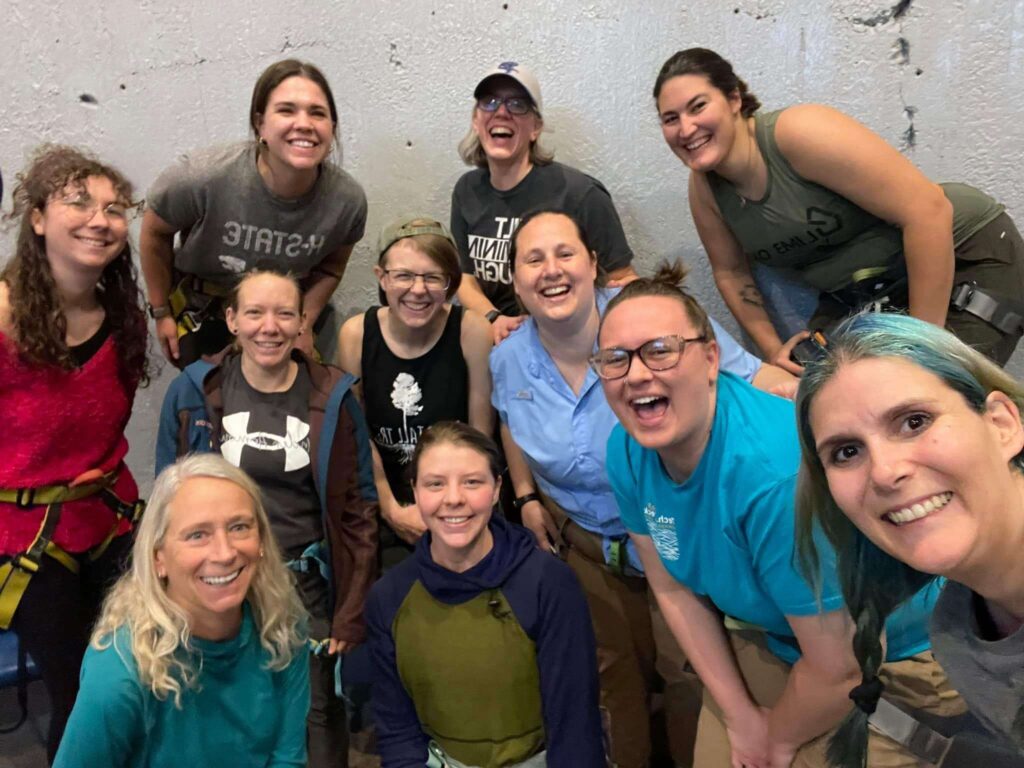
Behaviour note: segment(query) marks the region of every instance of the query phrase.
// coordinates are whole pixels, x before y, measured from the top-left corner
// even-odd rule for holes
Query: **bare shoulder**
[[[851,132],[858,133],[870,130],[854,118],[834,108],[820,104],[802,104],[787,108],[780,113],[775,125],[775,141],[781,151],[787,156],[792,152],[798,152],[803,146],[823,143],[837,143]]]
[[[493,343],[492,327],[484,316],[468,308],[464,308],[461,332],[461,342],[465,352],[484,350],[488,352]]]
[[[364,313],[358,313],[344,322],[339,333],[339,339],[338,350],[340,367],[345,370],[357,376],[361,376],[361,358],[364,329]]]

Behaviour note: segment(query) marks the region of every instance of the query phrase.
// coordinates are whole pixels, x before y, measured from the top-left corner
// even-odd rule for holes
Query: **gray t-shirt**
[[[1020,749],[1024,750],[1024,740],[1014,737],[1012,726],[1019,710],[1024,704],[1024,627],[1005,638],[993,639],[987,628],[991,624],[983,599],[964,585],[949,580],[945,586],[934,608],[930,630],[933,653],[946,672],[951,683],[962,695],[972,713],[990,731],[1011,741]]]
[[[180,232],[180,242],[175,252],[174,265],[177,271],[220,283],[231,283],[234,276],[250,269],[260,262],[274,262],[302,279],[326,257],[346,245],[355,244],[364,234],[367,206],[366,197],[359,183],[343,169],[329,163],[322,164],[320,176],[310,191],[296,200],[285,200],[272,195],[257,171],[254,145],[248,142],[210,148],[188,155],[162,173],[147,193],[147,206]]]

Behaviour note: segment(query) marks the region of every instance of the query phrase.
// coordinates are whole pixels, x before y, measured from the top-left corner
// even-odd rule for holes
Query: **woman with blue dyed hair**
[[[796,401],[803,454],[798,509],[798,539],[805,564],[812,570],[817,558],[812,534],[818,524],[835,547],[843,593],[857,626],[854,646],[864,679],[859,692],[874,694],[851,713],[834,739],[829,758],[841,765],[863,765],[867,718],[882,690],[877,674],[882,653],[881,632],[884,620],[896,606],[938,575],[948,578],[931,620],[933,652],[982,725],[1020,751],[1024,750],[1024,683],[1018,674],[1024,658],[1024,572],[1020,553],[1024,547],[1024,427],[1021,422],[1024,387],[988,359],[938,327],[905,315],[860,315],[845,322],[829,342],[824,358],[807,366]]]

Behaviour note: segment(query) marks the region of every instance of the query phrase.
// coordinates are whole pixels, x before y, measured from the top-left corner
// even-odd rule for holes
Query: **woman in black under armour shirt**
[[[361,409],[350,388],[355,380],[336,367],[317,363],[296,348],[297,338],[309,332],[298,282],[291,275],[258,270],[243,277],[232,293],[226,312],[227,325],[237,343],[213,360],[192,363],[172,384],[163,404],[156,470],[175,457],[194,450],[219,450],[228,461],[248,472],[263,492],[271,527],[288,564],[294,571],[302,600],[311,617],[310,636],[320,647],[310,662],[311,704],[308,719],[309,765],[319,768],[347,766],[347,728],[344,704],[334,694],[334,655],[346,652],[364,639],[363,604],[376,573],[377,529],[370,449]]]
[[[448,303],[460,285],[461,276],[455,244],[442,224],[428,217],[404,216],[383,228],[378,247],[379,261],[374,270],[380,283],[380,305],[346,321],[338,338],[342,367],[361,378],[361,391],[374,448],[374,475],[384,520],[400,538],[412,544],[425,530],[405,471],[423,429],[441,420],[464,421],[489,435],[493,427],[488,360],[491,343],[490,327],[481,315]]]

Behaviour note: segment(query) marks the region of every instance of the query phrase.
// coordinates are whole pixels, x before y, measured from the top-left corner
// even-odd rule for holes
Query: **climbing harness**
[[[79,560],[51,541],[59,523],[63,503],[98,495],[115,514],[115,520],[110,530],[101,542],[86,553],[90,562],[94,562],[106,551],[122,521],[126,519],[133,525],[140,519],[145,506],[143,501],[125,502],[111,490],[120,472],[119,468],[105,474],[97,470],[90,470],[77,477],[70,484],[17,489],[0,489],[0,502],[12,503],[22,509],[45,505],[42,521],[34,539],[26,551],[15,555],[0,566],[0,628],[7,629],[32,577],[42,565],[44,555],[48,555],[73,573],[80,573]]]

